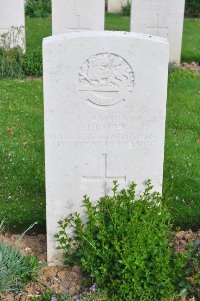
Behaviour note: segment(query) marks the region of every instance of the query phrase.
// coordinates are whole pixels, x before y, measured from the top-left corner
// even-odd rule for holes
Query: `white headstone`
[[[108,12],[116,13],[120,13],[122,9],[122,5],[123,6],[127,4],[129,0],[108,0]]]
[[[24,51],[25,49],[25,17],[24,4],[24,0],[0,0],[0,47],[12,48],[13,47],[20,46]]]
[[[162,191],[165,124],[168,69],[168,43],[166,39],[138,34],[121,32],[86,32],[60,35],[44,39],[43,48],[44,70],[45,131],[47,220],[48,250],[48,260],[55,260],[59,258],[58,252],[55,248],[54,234],[58,231],[58,221],[72,212],[81,211],[83,195],[88,194],[93,201],[106,194],[112,194],[113,180],[118,180],[121,188],[128,187],[131,181],[135,181],[138,185],[138,192],[143,188],[144,181],[150,178],[158,191]]]
[[[68,32],[83,31],[97,31],[104,30],[105,8],[105,0],[52,0],[52,31],[54,35]]]
[[[131,31],[142,33],[155,35],[167,38],[169,42],[170,46],[170,62],[180,64],[182,42],[183,24],[184,18],[184,14],[185,0],[132,0],[131,25]]]

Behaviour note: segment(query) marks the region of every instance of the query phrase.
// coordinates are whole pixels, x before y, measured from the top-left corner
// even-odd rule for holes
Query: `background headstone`
[[[132,0],[131,25],[131,31],[142,33],[155,35],[167,38],[169,42],[170,46],[170,62],[180,64],[182,42],[183,24],[184,18],[184,14],[185,0]]]
[[[3,47],[12,48],[18,46],[20,46],[24,51],[25,49],[25,17],[24,0],[0,0],[0,46]]]
[[[104,30],[105,14],[105,0],[52,0],[52,31],[54,35],[68,32],[83,31],[100,30],[98,31]]]
[[[156,190],[161,192],[162,188],[164,148],[168,68],[168,43],[166,39],[138,34],[121,32],[84,32],[55,36],[44,39],[43,48],[44,72],[45,131],[46,183],[48,251],[48,260],[58,260],[58,252],[55,248],[55,240],[54,235],[57,231],[58,221],[69,213],[81,210],[83,195],[88,194],[93,201],[106,194],[110,194],[113,186],[113,180],[118,180],[121,188],[129,185],[132,180],[138,184],[138,193],[143,187],[144,181],[150,178]]]
[[[116,13],[120,13],[122,9],[122,6],[127,4],[128,2],[128,0],[108,0],[108,6],[107,4],[108,10],[108,12]]]

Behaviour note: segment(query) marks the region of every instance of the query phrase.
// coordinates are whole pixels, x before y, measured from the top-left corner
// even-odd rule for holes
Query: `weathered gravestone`
[[[69,32],[73,32],[78,31],[104,30],[105,8],[105,0],[52,0],[52,30],[54,35]]]
[[[168,43],[166,39],[133,33],[111,32],[87,32],[83,33],[73,33],[45,38],[43,45],[44,74],[45,129],[46,167],[47,228],[48,238],[48,260],[55,260],[59,258],[55,245],[54,234],[58,231],[57,223],[60,219],[72,212],[81,211],[83,195],[88,194],[93,201],[106,194],[112,194],[113,180],[118,180],[121,188],[129,186],[130,182],[134,180],[138,185],[138,192],[143,188],[144,181],[151,178],[156,190],[161,191],[162,187],[166,107],[168,64]]]
[[[20,46],[24,51],[25,49],[25,19],[24,4],[24,0],[0,0],[0,47],[3,47],[8,49],[13,47]]]
[[[131,25],[131,31],[155,35],[167,38],[169,42],[170,46],[170,62],[179,64],[181,56],[182,36],[183,28],[184,12],[185,0],[132,0]]]

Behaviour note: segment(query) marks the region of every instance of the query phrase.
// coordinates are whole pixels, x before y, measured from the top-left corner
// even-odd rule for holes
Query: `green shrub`
[[[200,294],[200,238],[198,238],[193,244],[193,245],[190,251],[190,256],[187,261],[186,266],[186,275],[185,280],[181,284],[183,288],[182,290],[182,294],[184,297],[189,296],[195,296],[196,300],[199,300]]]
[[[21,77],[23,76],[22,63],[23,50],[18,46],[14,47],[16,45],[20,45],[24,48],[24,40],[22,40],[22,36],[24,29],[23,27],[12,27],[10,31],[10,32],[5,33],[0,36],[1,43],[0,54],[0,78],[8,78]]]
[[[185,16],[188,17],[200,17],[200,1],[198,0],[186,0],[185,12]]]
[[[1,48],[0,49],[0,78],[10,78],[21,77],[23,76],[22,61],[23,54],[20,48],[13,48],[8,50]]]
[[[42,52],[41,48],[38,48],[33,51],[29,52],[23,56],[22,67],[23,71],[25,76],[35,76],[37,77],[42,76]]]
[[[42,76],[42,53],[41,48],[35,49],[35,50],[25,54],[23,54],[20,48],[14,48],[7,50],[0,48],[0,78],[20,78],[26,76],[31,76],[38,77]]]
[[[38,271],[45,265],[43,264],[39,264],[39,260],[33,256],[26,256],[22,253],[20,251],[17,246],[12,246],[5,243],[1,241],[0,244],[0,295],[5,292],[18,291],[23,290],[24,286],[28,283],[36,279],[38,275]],[[2,224],[1,222],[0,229],[2,231]]]
[[[86,195],[82,203],[86,211],[86,223],[84,223],[79,214],[75,213],[64,219],[59,222],[60,230],[56,237],[59,243],[59,247],[63,252],[64,258],[66,263],[80,264],[82,268],[95,282],[99,286],[108,288],[112,300],[141,301],[158,301],[168,297],[172,296],[182,277],[184,277],[184,265],[185,259],[183,255],[175,253],[171,250],[170,244],[172,244],[170,216],[167,210],[163,204],[161,196],[155,192],[151,192],[152,188],[150,181],[147,181],[144,193],[137,197],[135,192],[136,186],[133,182],[128,190],[122,190],[117,195],[117,182],[114,182],[113,197],[107,196],[102,198],[94,205]]]
[[[1,36],[2,48],[0,48],[0,78],[18,78],[26,76],[36,76],[34,77],[42,76],[42,51],[41,47],[33,50],[24,54],[22,49],[19,47],[12,47],[12,40],[9,33]],[[16,34],[15,41],[18,45],[18,40],[21,34],[21,28],[13,28],[12,33]]]
[[[131,1],[129,0],[127,2],[126,0],[122,6],[122,10],[121,13],[123,16],[130,16],[131,12]]]
[[[0,293],[12,291],[18,291],[23,289],[26,284],[32,281],[36,278],[38,270],[41,269],[41,266],[38,259],[32,256],[26,256],[21,253],[17,248],[6,244],[0,241]]]
[[[25,7],[25,11],[26,15],[33,18],[34,17],[42,18],[44,17],[48,17],[51,13],[51,1],[49,0],[28,0]]]

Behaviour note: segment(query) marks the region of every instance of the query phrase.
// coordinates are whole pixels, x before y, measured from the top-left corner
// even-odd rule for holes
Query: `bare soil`
[[[80,267],[76,266],[70,267],[64,267],[46,266],[40,273],[40,282],[32,283],[28,285],[23,293],[15,294],[7,294],[1,297],[0,298],[1,301],[31,301],[33,296],[40,296],[44,291],[52,289],[59,293],[63,292],[67,292],[72,295],[78,294],[83,290],[82,283],[83,276]],[[45,262],[47,260],[46,253],[47,255],[46,236],[42,234],[37,235],[25,235],[23,239],[19,245],[20,250],[26,255],[32,254],[38,257],[41,262]],[[177,251],[183,252],[183,251],[187,250],[189,243],[197,239],[200,235],[189,230],[187,231],[181,231],[176,234],[175,239],[175,244]],[[0,240],[10,244],[15,244],[18,239],[19,239],[19,235],[3,234],[5,235],[0,235]],[[188,301],[196,301],[194,298]]]
[[[79,293],[82,289],[81,284],[83,276],[81,270],[78,266],[68,267],[48,266],[40,271],[40,282],[32,283],[28,285],[23,293],[15,294],[7,294],[1,297],[0,298],[1,301],[11,301],[15,300],[20,301],[31,301],[33,296],[40,296],[44,291],[49,290],[53,290],[59,293],[63,292],[67,292],[72,295]],[[19,247],[22,252],[26,255],[35,255],[42,262],[46,262],[47,258],[47,254],[46,235],[41,234],[37,235],[28,235],[24,236],[23,240],[19,242]],[[5,235],[0,235],[0,240],[10,244],[15,244],[18,239],[19,239],[19,235],[3,234]]]
[[[196,73],[200,74],[200,66],[199,64],[195,62],[189,63],[184,62],[184,63],[181,64],[181,67],[182,69],[194,71]]]

